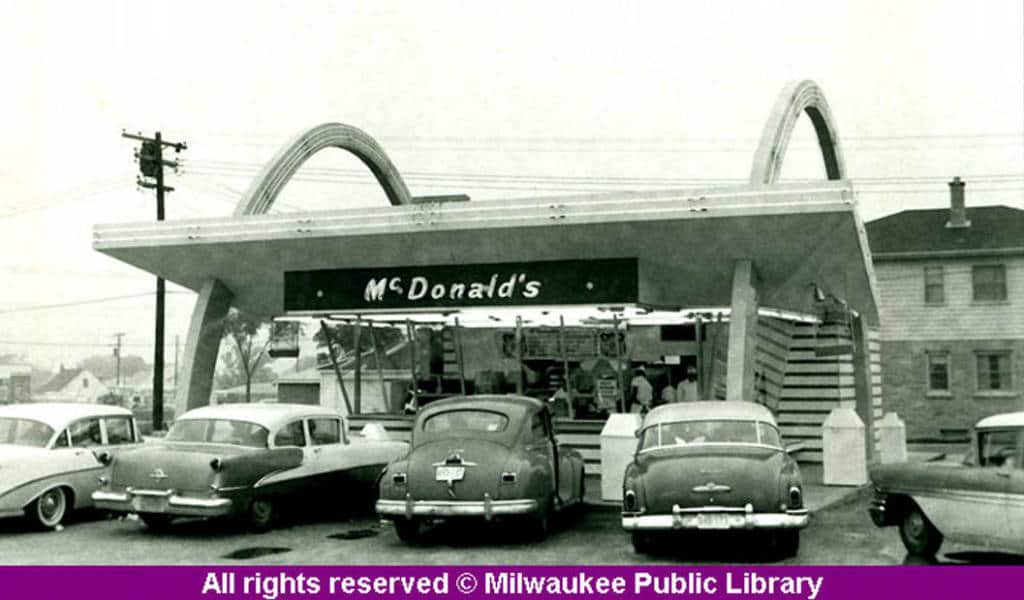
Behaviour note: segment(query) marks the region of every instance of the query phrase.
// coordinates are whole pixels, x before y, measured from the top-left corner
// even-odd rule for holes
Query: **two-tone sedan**
[[[973,546],[1024,554],[1024,411],[986,417],[977,423],[972,432],[969,450],[963,463],[937,462],[899,463],[876,466],[869,473],[876,492],[868,512],[878,527],[897,526],[902,540],[909,554],[926,557],[935,556],[945,539]]]
[[[93,506],[91,494],[97,489],[104,466],[99,457],[136,447],[141,441],[131,411],[115,406],[66,403],[32,403],[0,406],[0,517],[25,516],[42,528],[58,527],[73,509],[83,509]]]
[[[162,441],[147,444],[145,448],[115,457],[107,484],[92,495],[97,507],[121,513],[136,513],[150,528],[161,529],[178,517],[244,517],[254,530],[270,529],[281,512],[288,508],[304,511],[349,503],[371,506],[376,492],[376,483],[386,464],[408,451],[406,442],[350,436],[345,419],[338,411],[322,406],[279,404],[231,404],[194,409],[178,418]]]
[[[809,525],[809,513],[803,502],[802,481],[797,463],[784,449],[774,417],[765,406],[750,402],[701,401],[669,404],[657,407],[646,415],[638,432],[638,444],[633,462],[627,467],[624,477],[622,527],[631,534],[634,548],[638,553],[651,550],[652,536],[660,532],[690,531],[761,530],[771,532],[776,549],[786,557],[798,553],[800,529]]]
[[[436,401],[420,411],[413,424],[411,448],[408,455],[389,465],[381,480],[377,511],[383,518],[393,520],[398,537],[407,542],[418,538],[422,527],[427,521],[473,518],[488,520],[499,518],[521,518],[536,538],[547,536],[551,514],[582,502],[584,491],[584,462],[579,452],[559,445],[547,405],[533,398],[515,396],[479,395]]]

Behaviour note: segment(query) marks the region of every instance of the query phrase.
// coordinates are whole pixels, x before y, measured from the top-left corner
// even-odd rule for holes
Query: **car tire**
[[[924,557],[932,557],[938,552],[943,540],[942,534],[937,530],[916,504],[910,508],[903,516],[899,524],[900,536],[909,554]]]
[[[152,513],[143,513],[138,516],[148,529],[155,532],[159,532],[166,531],[169,527],[173,519],[171,515]]]
[[[774,533],[775,545],[779,558],[784,559],[792,558],[797,556],[799,552],[800,542],[800,531],[797,529],[784,529]]]
[[[631,534],[631,541],[635,553],[640,554],[649,554],[653,549],[653,539],[651,534],[647,532],[637,531],[633,531]]]
[[[68,512],[68,495],[63,488],[57,487],[44,492],[32,502],[26,510],[26,514],[35,525],[43,529],[54,529],[62,523]]]
[[[268,498],[256,498],[251,502],[248,514],[248,522],[249,526],[253,531],[261,533],[268,531],[272,528],[277,517],[277,512],[275,504]]]
[[[404,542],[409,543],[415,542],[420,538],[421,524],[419,520],[406,518],[398,518],[394,520],[394,527],[398,538]]]

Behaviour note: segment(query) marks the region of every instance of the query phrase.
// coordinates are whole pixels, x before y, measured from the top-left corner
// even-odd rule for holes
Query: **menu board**
[[[613,332],[587,328],[566,328],[561,334],[558,328],[532,328],[523,330],[521,340],[522,346],[521,351],[524,359],[533,359],[560,360],[564,357],[573,360],[601,357],[615,357],[615,337]],[[502,333],[501,345],[504,355],[508,358],[516,358],[515,333]],[[620,351],[625,354],[625,335],[620,331],[619,336]],[[565,351],[563,355],[562,344],[564,339]]]

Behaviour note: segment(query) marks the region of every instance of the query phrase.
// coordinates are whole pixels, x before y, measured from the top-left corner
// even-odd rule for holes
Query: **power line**
[[[0,314],[12,314],[26,312],[56,309],[86,305],[129,299],[154,296],[157,292],[143,292],[132,294],[90,299],[61,303],[42,305],[22,306],[10,309],[0,310]],[[172,294],[190,294],[190,292],[172,290],[165,293]]]

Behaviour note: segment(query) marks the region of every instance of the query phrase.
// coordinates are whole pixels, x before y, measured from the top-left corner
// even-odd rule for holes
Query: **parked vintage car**
[[[413,424],[411,448],[407,455],[389,465],[380,483],[380,498],[376,504],[379,515],[394,522],[398,536],[405,541],[416,539],[426,521],[461,518],[523,518],[536,538],[547,536],[551,514],[582,502],[584,491],[584,462],[579,452],[559,445],[547,405],[533,398],[516,396],[476,395],[436,401],[420,411]]]
[[[783,447],[774,417],[765,406],[750,402],[699,401],[662,405],[649,412],[642,421],[635,456],[624,475],[622,527],[631,533],[634,549],[641,553],[651,550],[653,534],[675,530],[768,530],[775,547],[783,555],[792,556],[798,552],[800,530],[809,523],[809,515],[803,501],[802,482],[798,465]]]
[[[879,527],[898,525],[903,543],[911,555],[930,557],[937,553],[944,539],[971,545],[1024,554],[1024,411],[987,417],[977,423],[972,432],[969,451],[963,463],[943,462],[899,463],[876,466],[869,471],[875,494],[868,511],[872,520]]]
[[[163,440],[114,458],[108,483],[92,495],[97,507],[123,513],[135,513],[151,528],[163,528],[177,517],[244,517],[255,530],[269,529],[282,511],[290,506],[305,511],[320,503],[364,502],[372,507],[378,477],[387,463],[408,451],[405,442],[348,435],[345,417],[337,411],[321,406],[280,404],[233,404],[193,409],[177,419]]]
[[[60,525],[71,510],[92,507],[91,495],[96,488],[104,467],[97,455],[104,453],[116,453],[126,448],[134,448],[141,440],[130,411],[116,406],[66,403],[33,403],[0,406],[0,517],[25,516],[41,527],[50,528]]]

